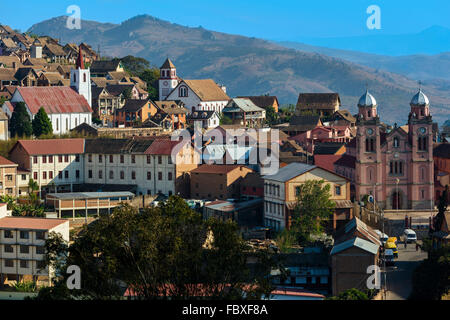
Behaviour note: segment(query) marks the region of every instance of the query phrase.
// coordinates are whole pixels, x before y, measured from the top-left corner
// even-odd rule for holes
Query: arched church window
[[[83,82],[86,82],[87,81],[87,77],[85,72],[83,75]]]
[[[186,97],[188,96],[187,91],[187,87],[183,86],[179,88],[179,96],[182,97]]]
[[[73,77],[73,81],[76,82],[76,75],[74,72]]]
[[[399,141],[398,137],[394,137],[393,142],[393,146],[397,148],[398,146],[399,148]]]

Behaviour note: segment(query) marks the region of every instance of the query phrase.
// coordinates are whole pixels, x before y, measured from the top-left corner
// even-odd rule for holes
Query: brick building
[[[253,172],[253,170],[243,165],[202,165],[191,171],[191,198],[195,199],[222,200],[240,198],[240,183],[246,175]]]

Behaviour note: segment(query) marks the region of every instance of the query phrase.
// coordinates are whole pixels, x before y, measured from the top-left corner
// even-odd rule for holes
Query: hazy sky
[[[67,6],[76,5],[80,7],[82,19],[117,23],[140,14],[148,14],[172,22],[188,26],[202,26],[207,29],[223,32],[276,40],[294,40],[304,37],[332,37],[382,33],[389,34],[415,33],[434,25],[439,25],[450,28],[450,1],[446,0],[300,0],[186,0],[68,0],[33,0],[11,1],[0,0],[0,22],[25,31],[33,24],[56,16],[67,15]],[[381,10],[381,30],[369,30],[366,26],[367,15],[366,10],[369,5],[378,5]]]

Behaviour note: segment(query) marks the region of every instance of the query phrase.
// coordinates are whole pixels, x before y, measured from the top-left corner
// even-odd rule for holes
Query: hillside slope
[[[96,48],[100,46],[102,55],[121,57],[129,54],[146,58],[154,65],[159,67],[166,57],[170,57],[177,67],[178,75],[185,78],[213,78],[216,82],[226,84],[229,96],[269,94],[277,95],[281,103],[295,103],[300,92],[340,92],[343,106],[356,113],[356,104],[367,83],[379,103],[382,120],[388,123],[406,123],[409,107],[409,101],[417,90],[417,82],[400,75],[373,69],[321,54],[300,51],[288,48],[263,40],[211,31],[201,28],[191,28],[168,22],[146,15],[142,15],[130,19],[118,25],[82,21],[82,30],[70,30],[65,27],[66,17],[55,18],[33,25],[29,31],[41,35],[48,35],[60,39],[63,43],[84,41]],[[445,82],[424,85],[424,89],[431,100],[434,118],[441,123],[448,119],[450,100],[450,89]]]

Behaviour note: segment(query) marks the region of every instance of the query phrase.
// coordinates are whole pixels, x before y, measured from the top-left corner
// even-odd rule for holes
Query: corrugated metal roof
[[[298,162],[294,162],[284,167],[279,169],[277,174],[263,176],[263,179],[279,181],[280,182],[285,182],[291,180],[291,179],[311,170],[315,168],[317,168],[317,166]]]
[[[47,114],[68,113],[92,113],[92,109],[86,99],[71,88],[62,86],[58,86],[54,87],[18,87],[17,89],[32,114],[36,114],[41,107],[43,107]]]
[[[59,199],[84,199],[105,198],[130,197],[134,197],[133,193],[126,191],[122,191],[124,192],[90,192],[68,193],[51,193],[47,194],[47,198],[49,196]]]
[[[350,239],[337,245],[333,246],[333,250],[332,248],[330,255],[333,255],[352,247],[357,247],[365,251],[369,252],[373,254],[377,254],[379,249],[379,246],[368,241],[360,238],[359,237],[355,237],[355,238]]]
[[[265,110],[255,105],[250,99],[238,98],[234,98],[228,103],[222,111],[222,112],[226,113],[227,112],[238,112],[242,111],[247,112],[261,112]]]

